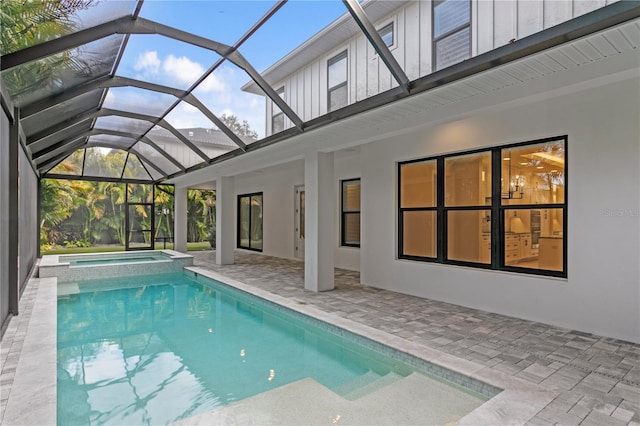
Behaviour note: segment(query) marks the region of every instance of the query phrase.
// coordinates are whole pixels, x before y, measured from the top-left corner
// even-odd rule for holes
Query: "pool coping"
[[[364,337],[380,344],[388,346],[433,364],[504,390],[458,421],[456,425],[469,425],[524,424],[560,394],[485,366],[430,348],[333,314],[325,312],[294,299],[285,298],[230,278],[218,273],[197,267],[185,267],[184,269],[215,280],[268,301]],[[55,425],[57,412],[57,371],[56,362],[57,340],[57,277],[31,279],[40,281],[20,357],[2,421],[2,425],[34,424],[43,425]],[[215,413],[223,414],[226,406],[216,410],[192,417],[193,421]]]
[[[116,278],[122,276],[140,275],[157,273],[182,271],[186,267],[193,265],[193,256],[172,250],[141,250],[120,252],[88,253],[57,255],[47,255],[42,257],[39,267],[39,277],[57,277],[60,281],[71,282],[102,278]],[[126,257],[134,260],[101,264],[84,265],[82,266],[74,265],[70,262],[82,259],[87,260],[113,260],[122,257]],[[155,254],[159,254],[166,258],[155,260],[141,260],[144,258]]]
[[[145,250],[125,251],[115,252],[93,253],[62,254],[52,255],[43,255],[40,261],[40,267],[60,266],[64,265],[66,266],[70,265],[70,262],[65,262],[63,258],[84,258],[88,259],[95,258],[114,256],[114,257],[135,255],[150,255],[154,253],[162,253],[167,256],[167,260],[174,259],[183,259],[192,258],[193,256],[172,250],[166,249],[158,249],[154,250]]]

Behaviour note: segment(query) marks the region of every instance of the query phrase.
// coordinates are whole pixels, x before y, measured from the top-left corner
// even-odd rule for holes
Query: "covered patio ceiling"
[[[621,1],[411,82],[371,24],[397,6],[397,2],[344,0],[340,2],[202,2],[68,1],[71,6],[82,4],[67,15],[57,34],[15,40],[21,35],[3,31],[1,69],[4,107],[20,121],[23,145],[40,177],[99,179],[134,182],[162,182],[279,142],[415,95],[429,91],[528,56],[638,18],[640,11],[639,3]],[[395,82],[390,90],[306,122],[274,91],[270,67],[292,50],[312,46],[314,51],[322,48],[312,34],[331,25],[332,42],[344,41],[362,31],[389,70]],[[264,137],[264,98],[241,90],[248,84],[278,106],[294,126],[274,135]],[[8,0],[1,7],[13,4]]]

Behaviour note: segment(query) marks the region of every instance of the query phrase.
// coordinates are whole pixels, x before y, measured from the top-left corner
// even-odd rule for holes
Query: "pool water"
[[[59,425],[91,424],[166,424],[217,408],[302,379],[311,378],[346,398],[357,398],[366,393],[357,387],[367,386],[381,378],[399,380],[413,372],[409,366],[280,312],[213,281],[202,282],[182,273],[134,277],[135,282],[93,281],[79,283],[80,293],[58,297],[58,405],[57,421]],[[463,397],[477,400],[476,406],[485,401],[479,396],[467,394]]]

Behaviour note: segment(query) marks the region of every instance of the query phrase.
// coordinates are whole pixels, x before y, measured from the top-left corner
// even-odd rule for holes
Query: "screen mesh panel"
[[[86,148],[86,152],[83,176],[98,177],[120,178],[121,177],[127,154],[127,151],[98,147]]]
[[[131,35],[118,70],[117,75],[184,90],[188,88],[199,79],[210,66],[220,59],[220,55],[213,51],[159,35],[148,35]]]
[[[100,134],[89,137],[88,142],[90,144],[96,145],[101,144],[108,146],[126,150],[135,144],[136,139],[132,138],[113,135],[103,134]]]
[[[134,154],[130,153],[124,168],[123,178],[140,179],[148,180],[152,179],[145,169],[138,157]]]
[[[59,94],[82,83],[86,83],[110,72],[114,64],[124,36],[116,34],[61,53],[49,56],[3,71],[2,76],[13,101],[18,107]]]
[[[153,125],[151,122],[147,121],[112,115],[114,116],[102,116],[97,119],[94,127],[97,129],[104,129],[129,133],[139,136],[147,132]]]
[[[176,99],[174,96],[163,93],[132,87],[113,87],[108,90],[103,106],[107,108],[129,112],[140,113],[146,115],[159,116],[165,112],[168,107],[174,103]]]
[[[211,111],[237,136],[246,144],[254,142],[260,138],[264,137],[265,126],[264,97],[259,95],[242,91],[241,86],[252,79],[246,72],[229,61],[226,61],[201,84],[193,91],[194,95]]]
[[[72,142],[79,135],[90,130],[91,120],[86,120],[69,127],[63,130],[29,145],[29,149],[33,155],[40,151],[63,141]]]
[[[137,142],[133,147],[134,150],[138,152],[142,155],[149,161],[161,169],[167,174],[172,174],[181,170],[149,144],[142,142]],[[164,150],[171,156],[171,152],[167,151],[166,148],[161,145],[160,144],[160,148]],[[152,173],[152,172],[147,166],[148,173]]]
[[[68,1],[37,1],[23,2],[15,7],[9,7],[3,8],[3,14],[5,12],[13,25],[5,27],[1,33],[0,53],[4,55],[82,30],[122,17],[133,14],[137,1],[117,0],[119,1],[98,1],[90,2]]]
[[[69,175],[78,176],[82,175],[84,156],[84,149],[80,149],[75,151],[66,158],[61,162],[51,169],[48,173],[53,174]]]
[[[149,139],[174,158],[182,165],[187,168],[205,161],[191,149],[173,134],[166,129],[160,126],[156,126],[146,135]],[[181,134],[188,138],[189,130],[179,130]]]
[[[103,90],[99,89],[85,93],[70,100],[60,103],[24,118],[20,120],[27,137],[53,126],[54,124],[73,119],[84,112],[98,107]]]
[[[156,181],[164,177],[156,170],[143,160],[140,162],[144,165],[154,181]]]

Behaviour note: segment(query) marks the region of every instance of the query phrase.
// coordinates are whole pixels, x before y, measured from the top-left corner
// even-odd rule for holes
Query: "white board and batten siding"
[[[273,86],[276,90],[284,85],[284,99],[304,122],[327,113],[327,61],[347,49],[348,81],[348,104],[357,102],[385,91],[398,85],[363,34],[358,34],[309,63]],[[478,55],[538,32],[612,3],[619,0],[471,0],[471,48],[472,56]],[[432,1],[416,1],[407,3],[375,24],[377,28],[382,28],[390,22],[394,23],[394,44],[389,49],[411,80],[433,73],[432,58]],[[272,134],[273,103],[266,102],[266,135]],[[285,129],[294,126],[289,119],[285,117]]]

